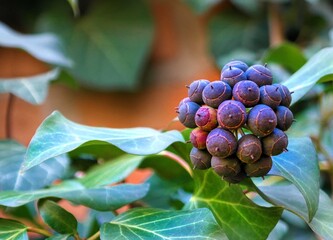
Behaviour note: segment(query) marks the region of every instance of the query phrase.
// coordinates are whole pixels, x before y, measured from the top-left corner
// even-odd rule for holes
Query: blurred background
[[[41,121],[55,109],[60,110],[68,119],[93,126],[122,127],[146,126],[160,129],[181,127],[176,123],[169,126],[175,115],[174,108],[187,93],[185,86],[194,80],[202,78],[212,80],[219,79],[220,69],[227,62],[233,59],[239,59],[251,64],[258,62],[268,62],[275,75],[275,81],[282,81],[304,64],[307,58],[323,47],[332,45],[333,7],[332,1],[316,0],[268,0],[264,1],[248,0],[244,1],[234,0],[137,0],[117,1],[97,0],[41,1],[1,0],[0,21],[12,30],[34,37],[38,33],[51,33],[58,41],[51,50],[59,53],[67,61],[56,61],[51,54],[50,59],[42,59],[27,47],[6,45],[6,36],[1,36],[2,42],[0,49],[0,78],[27,77],[46,72],[55,67],[61,67],[61,72],[57,78],[50,86],[46,101],[42,105],[34,106],[15,97],[12,118],[13,137],[23,143],[27,144]],[[8,95],[0,94],[0,120],[4,121]],[[37,49],[45,42],[36,43],[35,52],[47,55],[50,49]],[[4,135],[3,123],[1,125],[0,136]]]
[[[244,60],[247,64],[266,63],[273,73],[275,82],[282,82],[304,65],[308,59],[321,49],[333,45],[333,2],[329,0],[128,0],[62,0],[54,1],[32,0],[28,1],[14,0],[0,0],[0,81],[9,81],[21,78],[28,81],[38,75],[58,68],[59,73],[49,86],[45,101],[39,105],[33,105],[17,97],[11,100],[11,137],[27,146],[40,122],[54,110],[58,110],[66,117],[76,122],[87,125],[120,128],[143,126],[159,129],[182,129],[179,123],[172,121],[176,117],[175,108],[181,99],[187,96],[186,85],[197,79],[217,80],[220,76],[220,70],[224,64],[233,59]],[[322,188],[332,195],[333,177],[333,87],[331,81],[318,84],[299,102],[292,107],[297,122],[287,134],[293,136],[311,136],[318,150],[322,177]],[[289,228],[288,239],[316,239],[306,225],[301,221],[286,213],[283,219],[294,228]],[[6,138],[5,129],[9,98],[9,93],[1,93],[0,98],[0,138]]]

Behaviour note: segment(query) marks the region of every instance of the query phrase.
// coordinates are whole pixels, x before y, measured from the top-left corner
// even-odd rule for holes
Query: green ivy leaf
[[[333,48],[324,48],[311,57],[305,65],[295,73],[286,81],[283,84],[289,88],[289,90],[294,92],[292,96],[292,104],[296,103],[299,99],[303,97],[312,87],[324,77],[329,74],[333,74],[333,63],[331,60],[333,52]]]
[[[143,155],[158,153],[174,142],[180,141],[183,142],[184,140],[180,132],[175,130],[166,132],[162,132],[149,128],[140,128],[118,129],[94,127],[86,126],[75,123],[62,116],[59,112],[55,111],[49,117],[48,116],[37,130],[29,145],[26,156],[23,168],[26,170],[43,162],[48,159],[68,152],[87,142],[95,140],[102,141],[112,144],[124,151],[132,154]]]
[[[222,1],[220,0],[204,0],[206,1],[198,0],[182,0],[191,7],[195,12],[200,13],[200,14],[205,12],[211,8],[212,7],[216,5]]]
[[[311,220],[317,211],[319,198],[319,177],[320,179],[319,167],[317,159],[316,151],[310,139],[308,138],[289,138],[288,151],[281,154],[273,157],[273,166],[270,174],[281,176],[293,183],[301,192],[306,202],[308,211],[308,219]]]
[[[104,163],[89,170],[85,176],[79,180],[84,186],[89,187],[94,187],[106,185],[115,183],[123,180],[138,167],[144,158],[144,156],[123,155],[111,161]]]
[[[16,32],[8,27],[4,23],[0,22],[0,35],[1,37],[0,42],[0,46],[3,46],[13,48],[20,48],[26,51],[33,56],[38,59],[44,62],[61,66],[70,67],[72,64],[71,60],[66,57],[63,53],[61,44],[57,36],[51,33],[35,34],[31,34],[29,35]]]
[[[281,206],[296,214],[307,222],[309,226],[313,231],[324,239],[333,239],[333,203],[331,199],[322,191],[320,191],[319,202],[319,206],[317,211],[311,221],[309,221],[307,208],[306,203],[300,192],[299,192],[295,186],[290,184],[286,186],[267,186],[259,187],[262,192],[274,203],[279,206]]]
[[[263,62],[271,62],[276,63],[281,65],[287,69],[292,72],[296,72],[299,69],[305,64],[307,60],[301,50],[297,45],[290,43],[286,42],[268,50],[266,54],[263,59]]]
[[[57,232],[63,234],[73,234],[77,233],[77,226],[78,224],[76,218],[70,213],[64,209],[54,202],[49,200],[44,200],[46,201],[41,201],[38,205],[40,214],[45,223],[48,225]]]
[[[47,95],[49,82],[57,77],[59,73],[59,69],[57,68],[48,72],[32,76],[27,77],[9,78],[0,78],[0,93],[11,93],[20,98],[32,104],[37,105],[43,103]]]
[[[216,174],[212,170],[202,171],[196,170],[194,177],[196,184],[196,189],[190,201],[187,205],[187,208],[192,209],[206,207],[210,209],[214,215],[217,221],[225,232],[229,239],[266,239],[269,234],[278,222],[282,212],[282,208],[274,207],[268,208],[259,206],[254,203],[245,196],[240,186],[236,184],[235,185],[231,185],[224,181]]]
[[[13,240],[28,240],[27,229],[27,227],[19,222],[12,220],[4,219],[0,219],[0,239]]]
[[[46,186],[51,184],[55,180],[61,178],[65,173],[69,165],[69,161],[67,157],[63,155],[50,159],[37,166],[34,167],[20,174],[20,170],[23,163],[24,156],[26,152],[26,148],[22,145],[14,141],[8,140],[2,140],[0,143],[0,191],[11,190],[23,191],[39,189]]]
[[[43,29],[51,30],[61,37],[68,54],[76,64],[69,70],[79,82],[86,86],[104,91],[109,90],[113,91],[118,90],[136,90],[140,85],[140,81],[147,59],[149,55],[154,35],[154,29],[151,11],[146,1],[142,0],[129,0],[125,1],[111,1],[93,2],[84,17],[78,18],[74,22],[70,15],[65,15],[63,9],[59,11],[48,11],[40,21]],[[59,14],[63,16],[59,19]]]
[[[119,238],[126,239],[152,239],[157,240],[188,239],[227,239],[216,222],[211,212],[207,209],[201,209],[182,211],[168,211],[156,209],[142,208],[137,208],[128,211],[118,216],[109,223],[103,224],[100,231],[102,240]]]
[[[66,199],[76,204],[82,205],[101,211],[115,210],[127,204],[140,199],[145,196],[149,189],[148,184],[121,184],[110,187],[91,188],[87,189],[77,182],[74,181],[69,184],[41,190],[31,191],[6,191],[0,192],[0,205],[12,207],[20,206],[38,199],[49,197],[53,197]]]

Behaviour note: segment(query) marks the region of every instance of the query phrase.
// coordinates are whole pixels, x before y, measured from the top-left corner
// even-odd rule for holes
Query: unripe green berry
[[[262,153],[262,147],[261,142],[259,138],[252,134],[248,134],[241,137],[238,142],[238,146],[236,154],[237,156],[242,162],[247,163],[253,163],[259,159]]]
[[[190,99],[190,100],[199,104],[203,104],[202,96],[202,92],[205,87],[210,83],[210,81],[202,79],[198,80],[196,80],[191,83],[188,87],[188,96]]]
[[[232,157],[224,158],[213,156],[211,160],[211,166],[218,175],[226,177],[231,177],[235,176],[239,173],[241,169],[241,165],[240,161],[236,157]]]
[[[205,104],[214,108],[218,108],[218,107],[222,102],[226,100],[231,99],[232,93],[231,87],[226,83],[222,81],[213,81],[204,88],[202,95],[203,100]]]
[[[290,109],[284,106],[278,106],[275,111],[277,118],[277,128],[282,129],[280,130],[285,131],[289,129],[292,124],[294,120],[294,118],[293,114]]]
[[[201,169],[199,170],[209,169],[211,165],[211,158],[212,156],[205,150],[200,150],[194,147],[193,147],[190,153],[190,158],[192,163],[194,167],[194,169]]]
[[[197,128],[193,130],[192,131],[190,135],[190,140],[192,144],[195,148],[201,149],[205,149],[206,147],[206,141],[208,134],[208,132],[201,130],[203,129]]]
[[[292,99],[291,93],[287,87],[281,84],[273,84],[273,85],[278,87],[279,89],[279,90],[281,97],[281,101],[280,105],[283,106],[289,107],[291,103]]]
[[[216,128],[209,133],[207,137],[206,146],[209,153],[214,156],[225,158],[235,153],[237,146],[237,141],[235,137],[230,131],[219,128]]]
[[[262,155],[260,159],[254,163],[250,164],[246,164],[244,168],[247,175],[247,176],[252,177],[262,177],[266,175],[270,170],[272,167],[273,161],[272,163],[272,158],[268,156]]]
[[[264,85],[271,85],[273,80],[271,71],[265,66],[257,64],[258,65],[253,65],[249,67],[245,73],[246,76],[248,80],[250,80],[254,82],[260,87]]]
[[[213,108],[208,106],[201,106],[196,113],[195,118],[195,122],[198,127],[205,131],[210,131],[217,127],[218,123],[217,122],[217,113],[216,109]]]
[[[244,72],[241,69],[229,66],[229,68],[225,69],[221,74],[221,80],[227,83],[232,87],[238,82],[244,80],[246,80],[246,76]]]
[[[231,61],[224,65],[224,67],[223,67],[221,72],[222,72],[231,67],[234,68],[238,68],[245,72],[248,68],[248,65],[242,61],[238,60],[234,60],[232,61]]]
[[[276,116],[274,112],[271,108],[266,105],[262,104],[260,104],[255,106],[249,111],[247,121],[247,125],[250,131],[257,136],[262,137],[269,135],[273,131],[277,124],[277,120]]]
[[[263,153],[269,156],[273,156],[278,155],[287,149],[288,143],[288,138],[286,134],[281,130],[277,128],[275,128],[273,132],[269,135],[263,138],[262,137],[262,141]]]
[[[260,87],[260,103],[264,104],[274,109],[280,104],[281,100],[281,95],[278,87],[273,85],[267,85]]]
[[[235,85],[233,89],[233,95],[234,99],[240,102],[246,107],[251,107],[255,105],[259,102],[260,96],[259,88],[257,84],[252,81],[245,80],[237,83]]]
[[[233,130],[237,129],[241,127],[245,124],[247,115],[246,112],[245,106],[240,102],[233,100],[227,100],[220,104],[220,105],[217,112],[217,119],[220,126],[225,129]]]
[[[197,111],[200,107],[201,106],[194,102],[187,102],[182,104],[181,104],[178,110],[178,118],[181,123],[186,127],[190,128],[194,128],[196,127],[195,120],[195,115]]]

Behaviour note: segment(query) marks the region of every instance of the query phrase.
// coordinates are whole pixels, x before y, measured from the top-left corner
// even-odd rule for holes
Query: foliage
[[[246,4],[242,1],[227,1],[231,7],[209,19],[210,48],[218,65],[222,65],[230,56],[247,56],[250,64],[261,59],[271,64],[275,75],[287,72],[288,80],[281,82],[293,91],[293,106],[297,121],[290,130],[289,151],[273,158],[273,167],[266,179],[248,179],[238,184],[228,184],[212,171],[193,170],[189,158],[190,147],[186,143],[189,137],[189,129],[182,132],[175,130],[164,131],[147,128],[114,129],[81,125],[70,120],[57,111],[48,116],[39,127],[27,148],[9,138],[0,141],[0,205],[5,217],[0,219],[0,239],[28,239],[33,232],[50,239],[176,239],[284,239],[296,226],[295,222],[300,221],[308,226],[314,234],[325,239],[333,239],[333,204],[328,195],[331,191],[324,183],[332,179],[333,166],[332,159],[333,128],[331,107],[333,103],[331,89],[327,82],[332,80],[333,66],[331,60],[333,47],[326,47],[326,37],[320,44],[320,49],[300,48],[300,42],[314,41],[315,34],[298,33],[297,41],[287,34],[289,41],[270,48],[264,4]],[[0,40],[2,46],[20,48],[52,66],[50,71],[40,75],[13,79],[0,79],[0,93],[10,93],[32,104],[41,104],[47,95],[48,86],[61,72],[75,78],[85,85],[99,89],[133,90],[139,86],[153,38],[153,21],[147,1],[113,1],[81,2],[72,0],[55,3],[51,10],[43,12],[36,21],[39,30],[54,31],[48,34],[25,35],[17,33],[0,23],[0,31],[5,37]],[[226,1],[182,1],[197,10],[198,18]],[[150,169],[152,173],[145,182],[138,184],[126,183],[126,178],[138,169]],[[62,206],[64,201],[83,206],[89,209],[85,220],[79,220],[76,215]],[[307,21],[317,19],[317,14],[308,12],[313,3],[306,3]],[[281,4],[295,10],[289,0],[281,3],[265,1],[269,4]],[[42,9],[52,3],[39,3]],[[283,16],[289,17],[290,12],[282,11]],[[311,26],[317,26],[318,21],[312,21]],[[305,28],[304,33],[311,33],[309,28]],[[82,168],[84,160],[90,163]],[[132,38],[138,31],[140,36]],[[326,25],[319,28],[326,30]]]

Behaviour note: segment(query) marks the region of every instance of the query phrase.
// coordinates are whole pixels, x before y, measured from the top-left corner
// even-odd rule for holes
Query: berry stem
[[[239,128],[238,130],[241,135],[242,136],[246,135],[245,134],[242,128]]]
[[[90,237],[86,239],[88,240],[94,240],[99,239],[100,235],[100,231],[97,232],[93,235]]]
[[[163,150],[165,151],[161,151],[158,155],[161,155],[169,158],[173,160],[183,167],[189,174],[192,178],[193,174],[192,170],[189,165],[184,159],[177,155],[169,151]]]

